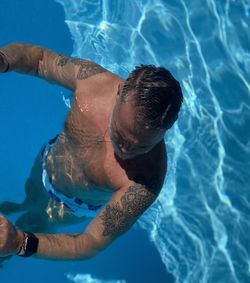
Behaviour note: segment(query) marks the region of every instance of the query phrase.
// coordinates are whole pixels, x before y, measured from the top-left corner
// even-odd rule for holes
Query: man
[[[73,91],[75,95],[73,103],[64,125],[64,130],[44,147],[32,173],[41,179],[31,177],[26,189],[27,196],[23,204],[18,208],[13,204],[2,205],[2,212],[10,213],[17,210],[28,209],[32,211],[29,217],[19,221],[18,228],[8,221],[4,216],[0,216],[0,256],[16,255],[31,256],[54,259],[86,259],[94,256],[131,227],[142,214],[156,199],[161,189],[166,173],[166,151],[163,139],[167,129],[171,127],[177,119],[183,98],[180,86],[167,69],[142,65],[131,72],[126,81],[95,63],[90,61],[63,56],[41,47],[18,43],[12,43],[0,49],[0,72],[14,71],[37,76],[61,85]],[[83,221],[87,216],[93,219],[82,234],[57,234],[35,233],[50,231],[49,224],[54,228],[61,224]],[[22,229],[26,229],[36,227],[33,231],[23,232]]]

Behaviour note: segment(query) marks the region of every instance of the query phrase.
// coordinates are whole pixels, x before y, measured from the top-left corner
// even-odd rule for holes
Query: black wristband
[[[22,257],[28,257],[32,255],[37,252],[39,240],[38,239],[33,233],[28,232],[24,232],[24,240],[22,246],[20,250],[17,254],[18,255]]]

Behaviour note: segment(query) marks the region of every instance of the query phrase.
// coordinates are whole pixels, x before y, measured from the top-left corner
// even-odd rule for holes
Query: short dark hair
[[[183,99],[182,91],[179,83],[168,70],[162,67],[157,67],[153,65],[139,65],[130,74],[128,78],[125,82],[120,94],[121,100],[123,102],[127,101],[127,98],[131,97],[135,105],[137,111],[136,116],[137,121],[140,125],[143,124],[151,128],[157,128],[166,129],[171,128],[178,116]]]

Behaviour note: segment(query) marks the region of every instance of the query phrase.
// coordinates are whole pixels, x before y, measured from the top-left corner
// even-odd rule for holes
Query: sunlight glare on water
[[[177,124],[165,137],[168,150],[168,173],[161,195],[155,203],[144,215],[139,222],[142,227],[147,230],[161,257],[168,271],[172,273],[178,282],[213,282],[242,283],[249,282],[250,275],[249,268],[250,255],[249,244],[250,226],[249,222],[250,212],[249,180],[250,164],[250,133],[249,129],[250,117],[250,35],[249,31],[250,15],[250,1],[238,0],[204,1],[200,0],[164,1],[151,0],[143,1],[118,1],[106,0],[100,1],[55,0],[65,8],[66,21],[74,41],[74,55],[95,61],[110,70],[124,77],[138,64],[154,64],[164,66],[172,72],[181,83],[185,98],[181,114]]]

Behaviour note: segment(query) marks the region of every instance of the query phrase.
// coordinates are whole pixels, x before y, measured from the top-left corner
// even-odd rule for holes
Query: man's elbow
[[[75,247],[76,250],[75,251],[76,259],[85,260],[91,259],[98,255],[105,247],[99,243],[98,242],[92,235],[87,233],[83,233],[80,237],[78,244]]]

